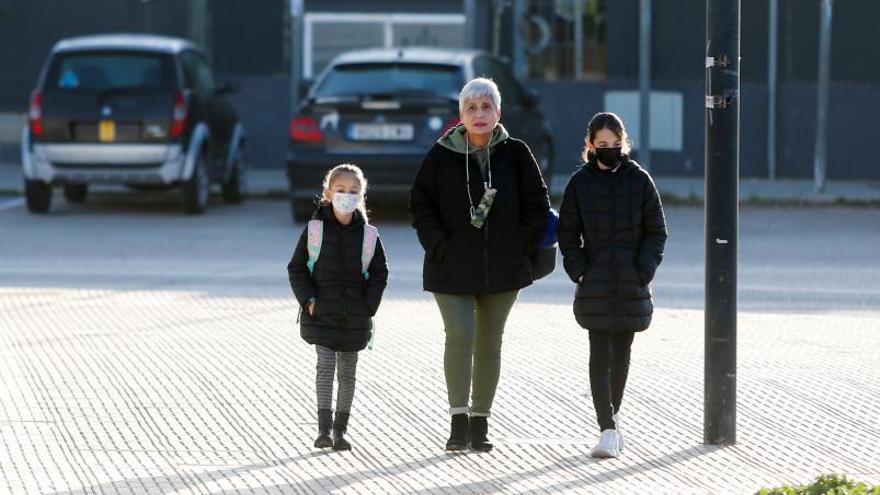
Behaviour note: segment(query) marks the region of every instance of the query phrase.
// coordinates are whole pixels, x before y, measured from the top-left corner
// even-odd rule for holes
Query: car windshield
[[[174,88],[173,64],[170,56],[161,54],[128,52],[82,52],[61,55],[56,58],[49,71],[46,87],[49,90],[99,92],[122,91],[133,89],[148,91],[156,91]]]
[[[344,64],[333,67],[327,74],[315,92],[316,97],[379,94],[387,95],[416,94],[455,95],[460,91],[463,82],[460,67],[452,65],[401,63],[364,63],[362,64]]]

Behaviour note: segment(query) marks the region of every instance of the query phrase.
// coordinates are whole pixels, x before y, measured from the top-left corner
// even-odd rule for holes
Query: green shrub
[[[823,475],[818,477],[814,483],[808,485],[792,486],[786,486],[769,489],[762,489],[755,495],[880,495],[880,486],[871,487],[863,483],[852,481],[843,475]]]

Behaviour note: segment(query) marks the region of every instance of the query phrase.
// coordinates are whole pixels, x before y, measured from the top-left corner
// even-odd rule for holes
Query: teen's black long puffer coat
[[[664,214],[658,193],[650,175],[633,161],[625,157],[615,172],[601,171],[594,162],[587,163],[571,176],[564,192],[558,229],[560,247],[566,272],[577,285],[574,304],[574,313],[579,324],[589,330],[612,332],[635,332],[645,330],[650,324],[653,311],[650,283],[662,259],[667,235]]]

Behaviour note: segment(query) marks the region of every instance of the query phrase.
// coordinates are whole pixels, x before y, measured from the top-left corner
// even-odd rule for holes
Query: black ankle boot
[[[333,450],[338,451],[347,450],[351,450],[351,444],[343,437],[347,430],[347,426],[350,414],[351,413],[342,413],[337,410],[333,426]]]
[[[454,451],[463,450],[467,448],[468,439],[469,419],[467,414],[455,414],[451,416],[451,429],[450,436],[445,447],[447,451]]]
[[[318,415],[319,435],[315,441],[314,447],[319,448],[329,448],[333,446],[333,441],[330,435],[332,422],[332,410],[328,409],[318,409]]]
[[[484,416],[474,416],[470,418],[469,432],[471,449],[480,452],[488,452],[493,449],[493,445],[488,441],[487,436],[488,429],[487,420],[488,418]]]

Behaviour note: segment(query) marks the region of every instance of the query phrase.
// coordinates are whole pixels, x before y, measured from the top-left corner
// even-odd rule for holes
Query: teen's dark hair
[[[627,132],[623,122],[618,115],[610,112],[601,112],[594,115],[590,120],[587,127],[587,132],[581,157],[584,162],[595,160],[594,154],[588,150],[587,141],[593,142],[597,133],[603,129],[611,130],[622,142],[622,153],[629,154],[631,148]]]

